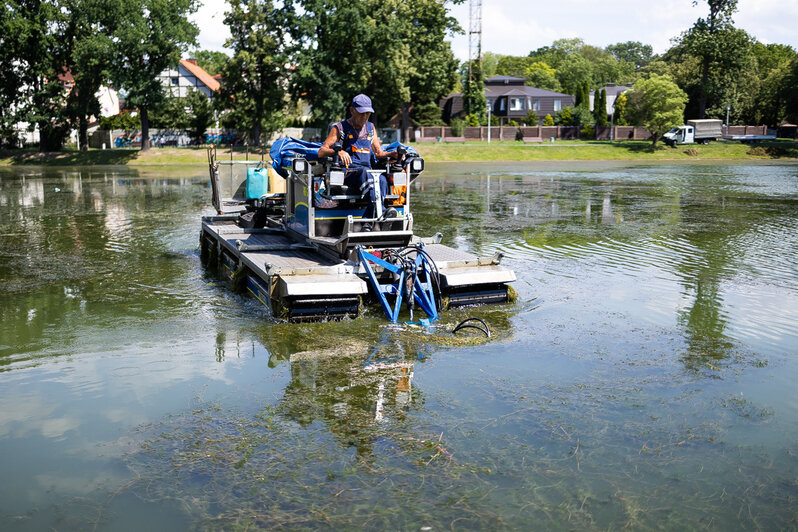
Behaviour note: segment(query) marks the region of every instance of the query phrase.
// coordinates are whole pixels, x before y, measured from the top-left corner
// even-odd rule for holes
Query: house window
[[[506,109],[506,98],[501,98],[500,101],[500,111],[505,111]]]
[[[172,85],[177,86],[179,83],[179,78],[177,77],[172,77],[171,80]]]
[[[491,99],[487,99],[487,107],[493,109],[493,100]]]
[[[562,101],[559,99],[555,99],[553,103],[554,103],[554,111],[560,111],[562,108]]]
[[[538,99],[533,99],[532,102],[531,108],[535,111],[540,111],[540,100]]]
[[[522,111],[523,109],[523,99],[519,98],[511,98],[510,101],[510,110],[513,111]]]

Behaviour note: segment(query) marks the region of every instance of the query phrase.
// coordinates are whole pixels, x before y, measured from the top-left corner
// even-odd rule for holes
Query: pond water
[[[485,256],[500,250],[517,276],[518,301],[508,305],[448,311],[434,330],[389,326],[377,308],[355,321],[293,325],[275,322],[257,301],[233,293],[202,268],[198,252],[199,216],[210,213],[207,171],[127,168],[0,169],[0,530],[81,529],[126,530],[158,529],[317,528],[430,530],[451,529],[610,529],[629,528],[791,529],[798,523],[798,165],[726,165],[526,164],[431,164],[414,186],[416,233],[426,236],[442,231],[445,244]],[[466,316],[482,317],[496,334],[489,340],[453,338],[449,330]]]

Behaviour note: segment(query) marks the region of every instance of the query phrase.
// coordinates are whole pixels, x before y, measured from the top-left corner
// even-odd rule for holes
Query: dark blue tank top
[[[363,128],[359,131],[354,128],[347,120],[336,124],[342,144],[343,149],[349,153],[352,159],[352,166],[371,168],[372,143],[374,136],[374,127],[371,122],[367,122]]]

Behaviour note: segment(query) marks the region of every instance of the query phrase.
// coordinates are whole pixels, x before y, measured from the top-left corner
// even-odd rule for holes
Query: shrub
[[[542,126],[554,126],[555,122],[553,118],[550,114],[548,114],[544,117]]]
[[[511,119],[511,120],[508,121],[506,125],[512,127],[518,127],[519,125],[516,121]]]
[[[138,129],[142,124],[137,112],[126,112],[107,117],[103,117],[100,121],[99,127],[104,130],[121,129],[129,131]]]
[[[523,131],[519,128],[516,132],[515,136],[515,140],[518,141],[523,141],[524,135],[523,136]]]
[[[439,106],[434,101],[414,107],[411,118],[412,121],[415,126],[439,126],[443,123],[442,116],[442,112]]]
[[[699,151],[694,148],[689,148],[684,151],[684,152],[686,155],[695,157],[699,155]]]
[[[595,131],[593,127],[589,125],[585,125],[580,131],[580,138],[589,139],[594,139],[595,137]]]
[[[477,127],[481,125],[480,120],[478,116],[474,114],[470,114],[466,116],[466,120],[465,121],[467,126],[472,127]]]
[[[455,136],[462,136],[464,131],[465,125],[465,121],[460,118],[456,118],[451,120],[450,126],[452,130],[452,134]]]

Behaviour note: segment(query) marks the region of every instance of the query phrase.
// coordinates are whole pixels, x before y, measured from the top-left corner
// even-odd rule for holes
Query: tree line
[[[196,55],[200,65],[222,76],[222,87],[214,99],[215,111],[223,123],[247,133],[252,144],[258,145],[266,136],[284,124],[294,102],[301,100],[313,107],[313,122],[321,124],[344,116],[347,101],[355,94],[366,91],[373,97],[377,117],[384,120],[400,112],[408,125],[411,106],[438,101],[456,86],[458,65],[446,37],[462,30],[448,12],[448,4],[439,0],[408,0],[401,2],[370,0],[298,0],[292,3],[267,0],[231,0],[223,21],[232,35],[225,44],[231,55],[205,51]],[[142,149],[148,149],[150,124],[184,125],[194,117],[196,128],[208,112],[197,101],[175,101],[166,94],[157,75],[178,63],[181,55],[196,46],[197,28],[188,18],[198,8],[198,0],[4,0],[0,15],[0,144],[16,145],[14,125],[23,121],[39,129],[42,151],[60,149],[71,129],[78,129],[80,148],[87,148],[86,130],[89,116],[99,116],[99,105],[94,95],[103,84],[110,84],[124,96],[126,108],[137,110],[142,134]],[[67,94],[61,81],[67,71],[74,79],[74,88]]]
[[[731,122],[777,126],[783,122],[798,122],[798,54],[790,45],[764,44],[734,25],[733,16],[737,9],[737,0],[693,0],[693,7],[708,7],[708,12],[673,40],[671,48],[661,55],[654,55],[652,46],[638,42],[623,42],[600,48],[586,43],[581,39],[561,39],[531,52],[526,56],[513,56],[485,53],[478,70],[486,76],[505,75],[526,78],[526,85],[575,95],[577,105],[562,110],[553,117],[546,117],[545,125],[568,125],[586,128],[606,124],[608,116],[599,102],[591,113],[588,107],[589,90],[596,90],[596,103],[607,96],[601,89],[608,84],[633,85],[633,90],[619,96],[611,115],[617,125],[643,125],[660,134],[690,118],[716,118]],[[483,102],[473,101],[465,89],[466,122],[476,125],[487,123]],[[538,121],[531,112],[526,122]]]
[[[242,131],[255,146],[297,114],[298,101],[312,108],[311,125],[321,126],[344,116],[348,100],[359,91],[372,95],[378,122],[398,115],[403,128],[442,122],[438,101],[453,91],[463,92],[469,125],[486,124],[484,77],[500,74],[526,78],[529,85],[575,95],[578,104],[546,119],[552,123],[590,128],[607,123],[600,88],[609,83],[634,84],[633,90],[616,100],[612,119],[618,124],[650,125],[657,131],[685,118],[712,117],[741,122],[776,125],[786,120],[798,121],[798,56],[791,46],[761,43],[733,24],[737,0],[693,0],[693,6],[706,5],[710,10],[676,38],[668,51],[657,57],[649,44],[626,42],[599,48],[578,39],[561,39],[521,57],[485,53],[478,63],[458,63],[446,38],[463,31],[449,12],[450,2],[439,0],[298,0],[291,2],[264,0],[231,0],[223,21],[232,35],[224,45],[230,53],[197,51],[197,62],[210,73],[222,76],[222,86],[211,106],[196,93],[186,98],[170,98],[157,77],[196,45],[198,29],[188,18],[197,10],[199,0],[0,0],[0,144],[16,145],[16,125],[22,121],[38,128],[43,152],[61,148],[70,130],[78,129],[80,148],[87,148],[88,117],[100,115],[95,94],[102,85],[110,84],[124,96],[127,109],[135,109],[142,134],[142,149],[149,149],[149,127],[189,129],[198,137],[216,116],[224,126]],[[68,72],[74,79],[74,87],[68,94],[61,83]],[[597,90],[594,111],[589,110],[589,90]]]

